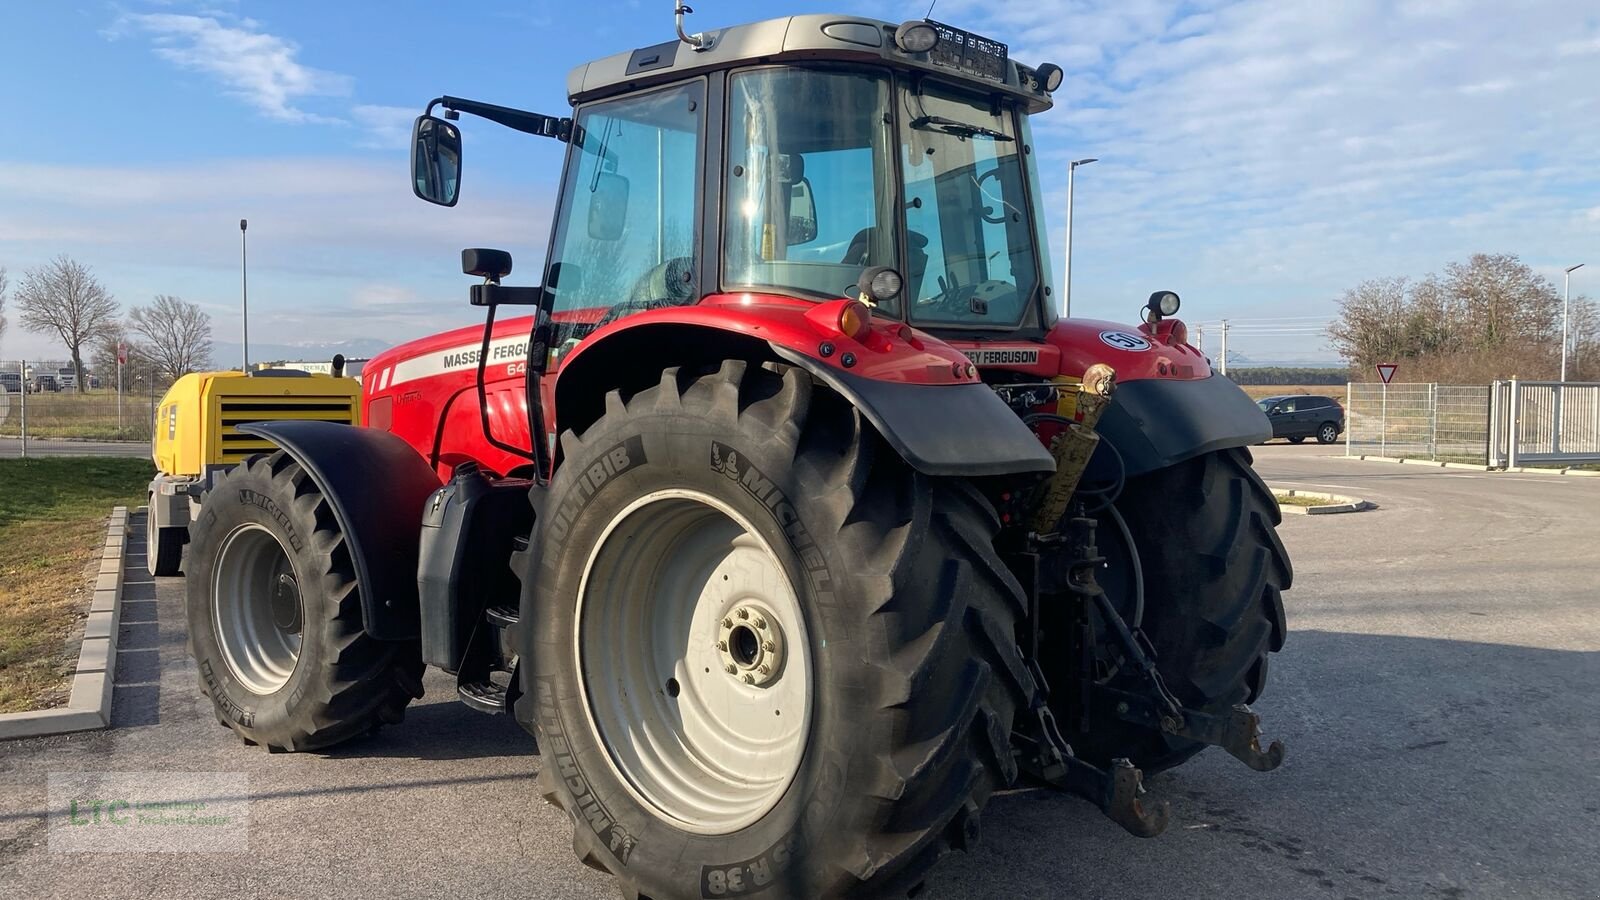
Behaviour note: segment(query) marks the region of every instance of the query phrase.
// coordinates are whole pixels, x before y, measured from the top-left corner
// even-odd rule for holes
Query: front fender
[[[1260,443],[1272,437],[1272,427],[1266,416],[1234,382],[1218,374],[1201,380],[1145,379],[1119,383],[1113,400],[1098,423],[1097,432],[1115,447],[1130,478],[1217,450]]]
[[[425,501],[441,484],[432,467],[412,446],[393,434],[376,429],[320,421],[276,421],[237,425],[238,431],[263,437],[277,445],[302,466],[326,499],[347,545],[358,584],[365,631],[379,640],[413,640],[419,636],[418,561],[422,514]]]

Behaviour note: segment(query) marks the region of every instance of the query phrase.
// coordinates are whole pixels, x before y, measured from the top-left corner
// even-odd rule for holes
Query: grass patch
[[[65,642],[74,625],[85,616],[91,585],[85,569],[99,555],[111,506],[141,506],[155,469],[149,460],[102,458],[0,459],[0,713],[59,705],[66,700],[62,688],[76,661],[63,655]]]
[[[1312,507],[1328,505],[1332,505],[1330,501],[1298,495],[1289,495],[1282,493],[1274,493],[1275,497],[1280,506],[1284,505],[1302,507]]]

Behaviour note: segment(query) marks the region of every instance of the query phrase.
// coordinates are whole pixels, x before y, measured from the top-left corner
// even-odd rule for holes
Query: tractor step
[[[489,681],[461,683],[458,684],[458,693],[461,700],[470,707],[481,712],[495,714],[508,712],[506,687]]]
[[[485,609],[485,617],[489,624],[504,630],[514,629],[519,621],[519,611],[512,607],[496,606]]]

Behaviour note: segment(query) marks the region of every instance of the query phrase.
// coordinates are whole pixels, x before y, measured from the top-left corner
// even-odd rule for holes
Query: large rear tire
[[[1292,567],[1275,529],[1282,519],[1273,495],[1251,467],[1251,454],[1243,447],[1214,452],[1129,480],[1116,504],[1138,551],[1145,597],[1141,627],[1157,651],[1157,667],[1168,687],[1185,707],[1220,715],[1236,704],[1254,702],[1266,688],[1269,654],[1282,648],[1286,633],[1282,592],[1292,585]],[[1079,756],[1100,766],[1124,756],[1148,774],[1172,768],[1194,756],[1206,746],[1107,717],[1091,721],[1090,730],[1065,735]],[[1047,678],[1054,684],[1067,684],[1066,654],[1045,654]],[[1099,529],[1099,544],[1122,540],[1111,527]],[[1119,609],[1132,606],[1113,596]]]
[[[541,791],[573,818],[575,852],[584,862],[618,877],[625,897],[671,898],[905,896],[948,849],[970,847],[979,835],[978,812],[992,792],[1016,779],[1009,739],[1014,715],[1034,694],[1013,635],[1024,606],[1020,587],[992,550],[999,521],[983,497],[964,482],[921,476],[892,453],[849,405],[796,369],[728,361],[715,373],[668,369],[658,385],[627,398],[611,392],[604,416],[580,436],[566,433],[524,598],[527,679],[542,754]]]
[[[326,499],[303,468],[281,450],[243,463],[222,475],[203,499],[199,519],[191,525],[186,591],[189,649],[199,668],[201,690],[213,701],[219,721],[249,741],[276,751],[299,751],[323,748],[402,720],[405,705],[422,695],[420,646],[415,642],[378,642],[363,631],[360,592],[347,545]]]

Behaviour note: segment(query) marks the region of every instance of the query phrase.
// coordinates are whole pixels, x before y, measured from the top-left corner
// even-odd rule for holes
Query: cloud
[[[472,321],[478,313],[466,304],[467,279],[459,271],[459,248],[492,242],[516,254],[519,272],[537,273],[544,253],[554,185],[532,188],[499,182],[486,171],[455,209],[438,209],[412,197],[404,160],[328,156],[174,162],[170,164],[108,166],[8,163],[0,167],[0,196],[7,197],[7,215],[0,218],[0,255],[14,275],[63,252],[89,265],[124,305],[146,302],[157,293],[174,294],[212,309],[217,335],[237,334],[240,251],[239,217],[249,217],[251,335],[265,341],[370,337],[394,343]],[[8,355],[58,353],[49,340],[10,329],[6,337]]]
[[[414,120],[418,113],[417,108],[379,105],[357,105],[350,110],[357,124],[368,133],[361,145],[370,148],[395,150],[406,148],[410,141]]]
[[[200,72],[216,78],[230,93],[241,98],[270,118],[291,122],[329,122],[337,120],[301,109],[299,101],[309,98],[348,96],[352,81],[346,76],[306,66],[297,61],[298,47],[288,40],[262,31],[259,23],[246,18],[226,25],[216,17],[170,13],[128,14],[120,20],[114,34],[130,29],[152,35],[155,54],[184,69]]]
[[[1489,0],[1394,4],[1377,0],[1308,4],[1258,0],[1041,0],[1027,5],[941,0],[938,18],[1012,42],[1012,56],[1029,63],[1056,61],[1068,69],[1055,109],[1035,122],[1059,273],[1067,159],[1094,155],[1102,161],[1077,173],[1072,297],[1075,313],[1122,317],[1153,288],[1176,288],[1197,320],[1240,314],[1333,313],[1332,298],[1364,277],[1423,273],[1478,251],[1518,252],[1537,266],[1594,246],[1600,234],[1588,212],[1600,190],[1600,132],[1590,126],[1600,109],[1600,43],[1593,28],[1574,29],[1571,4],[1552,0],[1509,6]]]

